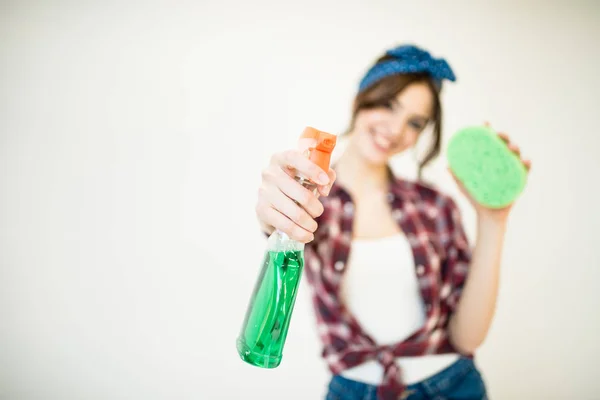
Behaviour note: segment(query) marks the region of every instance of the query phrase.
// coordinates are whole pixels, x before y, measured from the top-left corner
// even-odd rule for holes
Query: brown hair
[[[355,119],[359,111],[371,109],[385,106],[391,102],[398,94],[412,83],[423,82],[427,84],[430,88],[434,99],[433,122],[433,137],[422,160],[419,161],[418,170],[418,178],[421,178],[422,169],[440,153],[441,143],[442,117],[442,110],[439,95],[440,89],[427,73],[408,73],[404,74],[394,75],[383,78],[373,85],[359,93],[354,100],[350,130],[354,128]],[[379,59],[377,63],[387,60],[391,57],[386,56]]]

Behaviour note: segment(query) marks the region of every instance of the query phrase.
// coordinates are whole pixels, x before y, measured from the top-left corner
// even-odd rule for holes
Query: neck
[[[364,159],[353,145],[350,143],[338,160],[335,168],[337,176],[336,180],[353,194],[358,195],[365,192],[386,192],[389,184],[388,179],[388,172],[386,164],[379,164],[375,165],[370,163]]]

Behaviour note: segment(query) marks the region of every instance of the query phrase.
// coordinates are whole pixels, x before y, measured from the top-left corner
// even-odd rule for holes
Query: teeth
[[[374,140],[378,146],[383,147],[381,148],[389,149],[391,146],[391,142],[381,135],[376,133],[373,136]]]

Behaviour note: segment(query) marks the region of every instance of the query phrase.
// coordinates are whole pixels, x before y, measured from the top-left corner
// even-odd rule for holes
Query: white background
[[[254,203],[261,171],[273,151],[291,146],[306,124],[339,134],[346,128],[353,94],[361,74],[386,47],[413,41],[448,59],[459,79],[444,92],[446,140],[458,128],[488,120],[511,135],[534,162],[528,187],[514,211],[506,243],[498,310],[489,336],[477,357],[493,399],[597,399],[600,395],[598,375],[600,311],[599,129],[598,124],[600,5],[593,1],[536,2],[316,1],[243,0],[187,3],[0,2],[0,400],[160,399],[321,399],[329,374],[321,361],[306,286],[302,286],[281,367],[272,371],[253,368],[239,360],[234,345],[265,246],[254,217]],[[444,172],[444,158],[427,175],[451,194],[457,192]],[[459,196],[469,234],[473,238],[474,214]],[[400,174],[412,174],[410,159],[400,157],[395,164]]]

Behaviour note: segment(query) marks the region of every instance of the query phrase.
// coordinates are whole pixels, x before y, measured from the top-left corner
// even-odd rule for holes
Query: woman
[[[461,186],[461,191],[469,198],[477,214],[477,239],[472,252],[467,241],[457,206],[451,198],[419,182],[410,182],[393,176],[388,164],[391,157],[414,147],[424,128],[431,126],[433,134],[427,152],[419,166],[419,171],[440,152],[442,109],[439,96],[444,80],[455,81],[454,73],[446,62],[415,46],[402,46],[390,50],[375,63],[362,80],[356,97],[345,151],[330,171],[322,171],[296,150],[276,154],[265,170],[256,208],[263,230],[267,233],[280,229],[294,239],[305,242],[306,272],[310,287],[325,359],[332,373],[327,399],[487,399],[485,385],[472,359],[473,353],[484,340],[491,323],[496,303],[501,252],[510,208],[489,209],[475,202]],[[291,179],[295,172],[301,172],[319,184],[320,199]],[[501,134],[510,149],[518,155],[519,149]],[[522,161],[528,169],[531,163]]]

